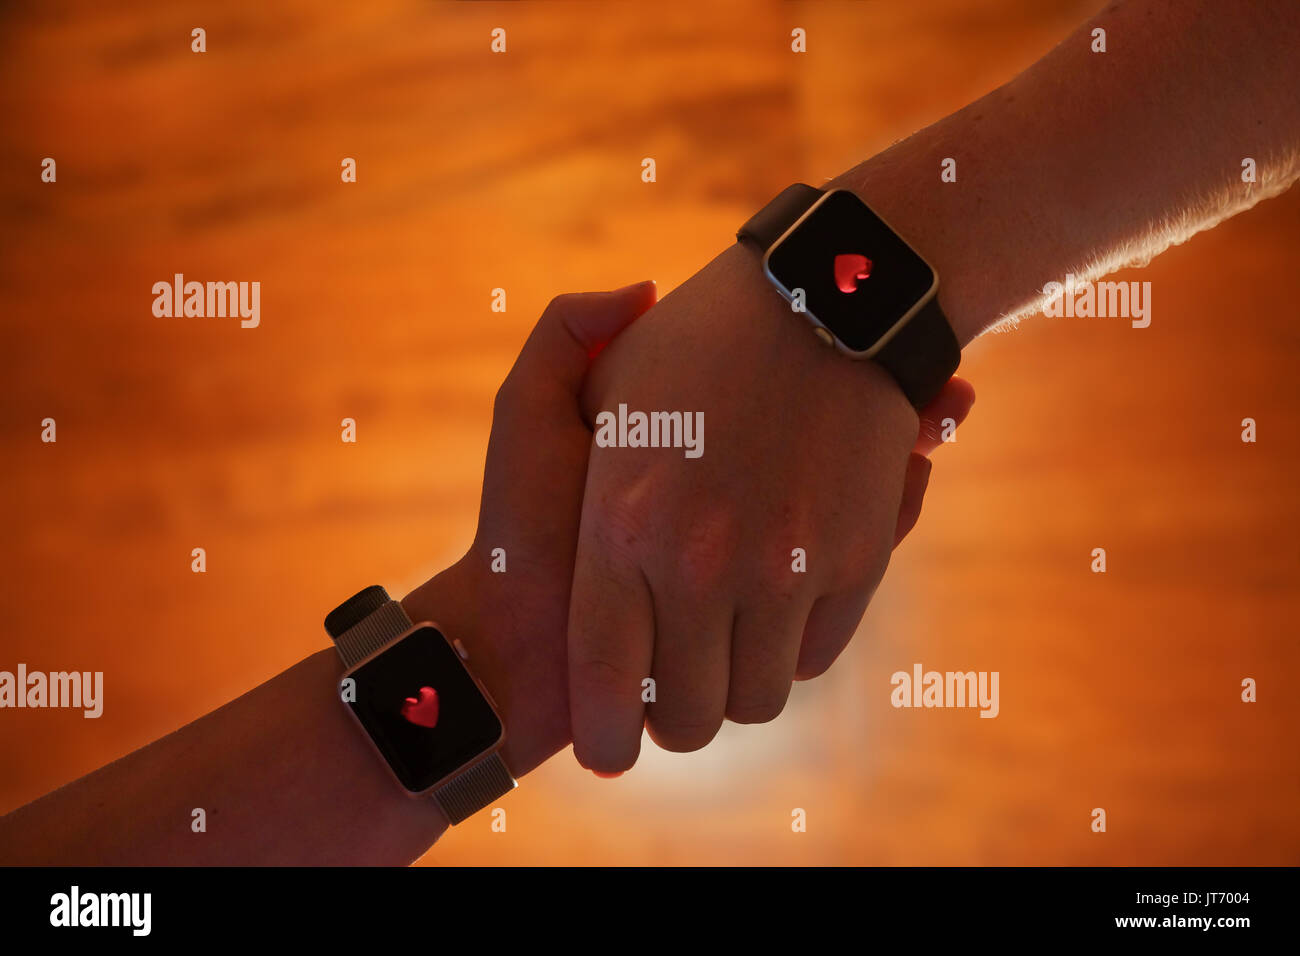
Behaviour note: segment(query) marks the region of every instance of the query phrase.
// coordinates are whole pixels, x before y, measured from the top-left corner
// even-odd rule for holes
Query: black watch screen
[[[919,304],[935,288],[936,278],[932,268],[851,191],[837,190],[827,194],[796,229],[769,250],[764,260],[770,277],[792,298],[802,288],[805,310],[821,322],[852,352],[865,352]]]
[[[405,788],[414,792],[423,792],[496,745],[503,737],[504,727],[449,641],[435,628],[425,624],[346,675],[356,682],[354,686],[340,685],[343,697]]]

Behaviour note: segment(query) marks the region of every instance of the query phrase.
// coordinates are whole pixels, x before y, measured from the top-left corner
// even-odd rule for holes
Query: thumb
[[[657,292],[653,282],[641,282],[615,291],[559,295],[551,301],[537,322],[495,398],[483,485],[478,539],[500,538],[546,540],[551,548],[576,537],[592,433],[581,420],[577,397],[595,352],[655,303]],[[572,569],[572,544],[563,561],[554,564],[557,571],[563,566],[566,576]]]
[[[657,286],[653,280],[647,280],[612,291],[562,294],[551,300],[528,338],[510,373],[512,379],[533,386],[560,385],[568,394],[577,395],[591,362],[603,347],[628,325],[654,305],[657,299]]]

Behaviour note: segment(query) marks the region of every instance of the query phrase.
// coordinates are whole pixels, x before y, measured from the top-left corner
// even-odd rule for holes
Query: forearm
[[[6,864],[171,865],[397,863],[410,862],[429,846],[445,826],[433,806],[408,800],[394,783],[387,779],[339,701],[336,686],[342,667],[333,649],[320,651],[214,712],[0,819],[0,839]],[[194,832],[195,810],[203,810],[204,830]]]
[[[855,190],[934,264],[941,278],[940,299],[963,345],[998,321],[1039,311],[1044,301],[1043,286],[1070,273],[1084,281],[1141,261],[1288,187],[1300,174],[1300,93],[1294,62],[1300,43],[1300,8],[1290,2],[1238,3],[1138,0],[1106,9],[1013,81],[840,176],[831,184]],[[957,182],[940,181],[940,163],[948,156],[956,160]],[[1256,184],[1242,183],[1242,160],[1248,156],[1257,162]],[[1107,53],[1092,53],[1092,29],[1106,29]]]
[[[335,650],[326,648],[214,712],[0,819],[3,864],[116,865],[405,865],[423,854],[448,826],[432,800],[409,797],[391,777],[339,700],[336,685],[344,669]],[[510,666],[509,657],[493,658],[468,570],[460,564],[430,581],[405,602],[418,620],[436,613],[439,623],[480,655],[478,673],[493,692],[509,679],[497,668]],[[512,735],[507,762],[518,776],[567,743],[554,732],[537,734],[525,725]],[[565,716],[566,702],[552,685],[537,690],[557,697],[547,708]],[[506,726],[512,726],[509,706],[520,707],[519,696],[501,695]],[[204,828],[196,833],[194,810],[203,810]]]

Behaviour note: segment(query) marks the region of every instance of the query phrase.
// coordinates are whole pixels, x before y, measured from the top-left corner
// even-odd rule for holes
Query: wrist
[[[877,417],[916,427],[918,417],[895,378],[878,361],[850,359],[823,341],[805,315],[796,312],[763,271],[760,253],[738,241],[714,261],[720,273],[719,285],[731,304],[727,309],[710,310],[698,320],[702,328],[711,322],[727,324],[728,328],[710,330],[716,341],[730,340],[753,352],[745,357],[747,367],[766,369],[775,388],[785,376],[790,390],[805,390],[809,382],[817,382],[825,395],[841,394],[850,408],[869,401]]]
[[[571,743],[565,682],[538,677],[558,661],[563,662],[563,633],[544,646],[526,640],[517,625],[512,602],[524,600],[522,595],[511,595],[502,574],[492,574],[472,549],[466,556],[402,598],[402,606],[413,622],[432,621],[450,639],[459,641],[469,655],[464,664],[482,682],[494,700],[507,732],[501,755],[516,778],[521,777]]]
[[[939,277],[938,301],[962,348],[1005,316],[1020,312],[1022,304],[1034,300],[1038,291],[1028,288],[1012,291],[1026,273],[1023,262],[1021,272],[1013,272],[1007,241],[1011,229],[990,229],[986,223],[992,211],[985,195],[939,179],[940,162],[947,154],[942,148],[943,134],[932,126],[827,183],[825,189],[844,188],[853,191],[934,267]]]

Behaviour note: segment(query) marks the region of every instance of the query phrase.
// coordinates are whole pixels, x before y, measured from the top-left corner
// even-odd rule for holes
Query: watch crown
[[[825,328],[818,326],[813,326],[813,329],[816,335],[827,345],[834,345],[834,340],[832,334]]]

